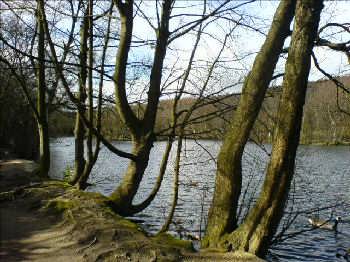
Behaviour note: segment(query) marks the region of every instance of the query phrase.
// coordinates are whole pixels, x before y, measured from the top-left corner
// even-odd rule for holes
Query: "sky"
[[[229,34],[225,45],[210,81],[210,88],[211,92],[241,81],[251,68],[255,57],[264,41],[279,1],[268,1],[264,0],[244,5],[245,1],[230,1],[229,6],[241,6],[233,11],[227,13],[226,17],[242,23],[248,26],[237,26],[234,30],[230,31],[236,24],[226,19],[220,19],[213,21],[205,28],[195,54],[195,58],[187,87],[189,91],[198,92],[208,75],[208,69],[217,58],[222,47],[225,36]],[[188,65],[190,56],[196,36],[196,31],[194,30],[173,41],[169,46],[164,64],[163,83],[180,75]],[[142,4],[140,10],[134,9],[138,14],[134,19],[133,39],[155,40],[156,35],[149,23],[156,25],[156,10],[155,1],[135,1]],[[180,0],[174,5],[170,27],[171,32],[192,20],[197,18],[203,13],[203,1],[185,0]],[[350,74],[350,67],[344,54],[330,50],[324,47],[315,47],[315,52],[321,67],[333,75]],[[350,1],[326,1],[321,17],[320,27],[330,22],[350,23]],[[132,47],[129,57],[129,62],[140,61],[150,65],[153,60],[154,46]],[[129,92],[137,97],[149,80],[150,68],[144,68],[137,70],[129,70],[129,75],[137,75],[138,79]],[[332,28],[324,32],[328,39],[338,42],[350,41],[350,34],[332,34],[337,31]],[[118,43],[114,42],[114,47],[108,49],[108,64],[114,64]],[[57,18],[57,26],[64,30],[68,31],[71,21],[70,17],[65,19]],[[323,78],[322,74],[312,65],[309,79],[313,81]],[[278,63],[275,73],[283,72],[286,55]],[[222,0],[208,2],[207,13],[219,4]],[[112,94],[114,89],[112,82],[105,82],[105,91]],[[240,92],[241,84],[226,90],[228,92]],[[109,6],[107,1],[97,1],[98,5],[105,9]],[[49,6],[59,6],[61,1],[48,1]],[[119,28],[118,22],[114,20],[111,27],[117,32]],[[176,83],[169,87],[170,91],[178,87]],[[280,84],[283,79],[279,79],[273,84]],[[145,20],[142,15],[149,17],[149,22]],[[95,12],[102,12],[96,6]],[[249,26],[259,29],[253,31]],[[291,38],[286,41],[286,47]],[[78,25],[75,30],[80,30]],[[63,11],[68,13],[68,9]]]
[[[223,80],[220,84],[225,86],[237,81],[247,74],[253,64],[255,56],[263,43],[265,38],[264,34],[243,27],[239,27],[232,32],[226,48],[221,56],[222,60],[230,61],[224,65],[232,69],[218,70],[217,73]],[[222,46],[222,41],[230,26],[225,20],[212,24],[206,28],[206,32],[211,35],[211,37],[203,35],[196,53],[196,61],[194,64],[200,67],[205,64],[209,65],[214,60]],[[260,1],[240,7],[237,11],[239,13],[246,13],[243,22],[255,27],[257,26],[261,32],[267,33],[275,11],[279,3],[278,1]],[[342,53],[336,52],[324,47],[315,47],[314,50],[321,67],[331,74],[335,75],[350,74],[350,68],[346,56]],[[195,38],[195,33],[191,32],[185,36],[173,42],[167,54],[165,65],[170,68],[175,62],[178,68],[186,68],[188,64],[188,60]],[[350,21],[350,1],[326,1],[321,16],[320,27],[330,22],[345,23]],[[154,39],[154,33],[150,26],[142,19],[135,19],[134,34],[139,38]],[[201,14],[202,10],[202,2],[198,1],[181,1],[178,5],[188,5],[185,12],[182,8],[174,9],[173,14],[186,13],[187,14]],[[324,36],[333,41],[338,42],[350,41],[350,34],[341,33],[334,36],[331,35],[339,29],[332,28],[324,32]],[[148,50],[141,48],[137,50],[132,50],[133,56],[138,58],[142,56],[152,60],[153,50]],[[309,80],[314,81],[325,77],[312,65]],[[147,16],[151,17],[155,17],[153,2],[149,1],[145,3]],[[186,22],[187,17],[181,17],[181,19],[174,19],[170,25],[171,30]],[[285,59],[281,58],[276,69],[276,74],[284,71]],[[197,82],[199,77],[206,78],[203,73],[193,72],[193,75],[197,76]],[[240,85],[230,90],[232,92],[240,92]],[[235,57],[236,59],[244,57],[244,59],[237,61],[232,61]],[[232,2],[232,5],[242,3],[243,1]],[[275,84],[280,84],[283,79],[278,79]],[[291,38],[288,38],[285,45],[287,46]],[[207,61],[202,63],[198,61]],[[235,19],[239,19],[236,15]],[[217,84],[216,81],[213,86]]]

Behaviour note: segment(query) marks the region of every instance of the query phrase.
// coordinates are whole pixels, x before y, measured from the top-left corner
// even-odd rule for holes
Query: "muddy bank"
[[[262,261],[254,256],[244,253],[194,252],[191,241],[178,240],[166,234],[155,237],[149,236],[137,225],[115,214],[108,205],[109,199],[97,193],[81,192],[61,181],[40,181],[36,176],[36,167],[32,162],[18,160],[12,161],[0,162],[0,206],[1,210],[0,217],[0,232],[1,236],[0,255],[0,261],[131,261]]]

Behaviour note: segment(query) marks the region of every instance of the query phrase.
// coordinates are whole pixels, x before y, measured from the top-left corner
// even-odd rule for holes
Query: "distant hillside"
[[[313,144],[324,143],[329,144],[350,143],[350,95],[336,87],[334,83],[328,80],[322,80],[309,83],[304,110],[304,115],[302,124],[301,143],[306,144]],[[272,97],[268,97],[263,105],[263,109],[259,116],[259,119],[254,128],[255,134],[254,138],[258,140],[267,141],[271,141],[271,136],[273,128],[273,121],[275,117],[278,106],[279,95],[281,90],[280,88],[275,91],[269,93]],[[350,88],[350,76],[338,78],[349,90]],[[343,110],[349,113],[340,112]]]
[[[350,115],[340,111],[343,110],[350,113],[350,96],[340,89],[337,89],[332,81],[325,80],[315,82],[311,82],[308,87],[302,127],[301,143],[306,144],[324,143],[329,144],[350,143]],[[234,113],[234,109],[238,103],[239,99],[239,95],[234,95],[223,97],[214,97],[202,101],[199,108],[195,110],[189,124],[186,129],[186,134],[190,137],[217,139],[222,138]],[[251,138],[259,142],[271,142],[275,117],[278,106],[279,96],[281,92],[281,87],[276,87],[269,90],[267,94],[257,121],[251,134]],[[111,139],[129,139],[129,134],[127,128],[123,125],[117,113],[115,112],[114,107],[105,107],[103,114],[103,133]],[[73,135],[74,125],[74,114],[70,113],[56,113],[51,116],[51,134],[54,136]],[[173,100],[161,100],[156,123],[156,132],[160,134],[160,138],[167,133],[170,123],[171,111]],[[192,98],[185,98],[180,101],[178,111],[186,110],[196,101]],[[350,76],[338,78],[349,89],[350,84]],[[144,105],[133,109],[139,114],[143,113]]]
[[[341,143],[345,142],[350,143],[350,95],[339,88],[337,88],[333,82],[328,80],[326,81],[320,81],[311,83],[307,94],[306,105],[303,122],[303,130],[301,139],[305,143],[320,143],[325,142],[333,144]],[[349,91],[350,89],[350,75],[339,79]]]

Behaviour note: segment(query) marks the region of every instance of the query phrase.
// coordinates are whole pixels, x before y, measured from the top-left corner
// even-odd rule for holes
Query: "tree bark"
[[[227,237],[225,245],[231,245],[235,249],[239,249],[244,250],[262,257],[266,255],[271,240],[277,229],[283,214],[286,201],[289,191],[294,172],[295,160],[296,152],[299,142],[302,118],[309,72],[312,49],[316,38],[320,15],[323,5],[323,1],[319,0],[298,0],[296,8],[296,14],[291,43],[285,68],[285,72],[282,95],[280,101],[273,141],[272,155],[267,170],[266,176],[261,193],[254,208],[250,211],[244,223],[235,231]]]
[[[87,53],[88,23],[88,18],[87,16],[88,12],[85,12],[85,15],[80,31],[81,44],[80,49],[80,61],[79,84],[79,92],[77,98],[79,102],[78,107],[80,107],[80,114],[78,108],[76,113],[75,132],[75,165],[73,177],[71,181],[73,185],[77,183],[84,172],[84,168],[86,163],[84,155],[84,146],[85,128],[81,114],[85,114],[86,91],[87,73]]]
[[[290,24],[294,16],[295,0],[283,0],[279,5],[276,12],[270,29],[263,45],[255,60],[251,71],[246,78],[243,88],[239,104],[224,140],[218,156],[214,196],[208,217],[208,223],[205,236],[202,242],[202,247],[216,247],[222,235],[233,231],[237,226],[237,210],[239,198],[241,192],[242,176],[242,156],[244,148],[260,109],[267,89],[272,78],[275,67],[287,36],[290,35]]]
[[[62,85],[68,96],[71,101],[77,106],[79,114],[83,121],[85,126],[92,126],[92,130],[94,135],[106,146],[106,148],[118,156],[130,159],[135,159],[135,156],[127,152],[121,150],[116,147],[105,138],[100,132],[100,131],[93,127],[93,124],[89,122],[81,110],[81,107],[79,107],[79,101],[70,90],[70,86],[67,79],[64,74],[63,69],[63,64],[59,60],[56,52],[55,47],[50,34],[48,22],[46,17],[44,0],[37,0],[39,9],[38,12],[43,22],[47,42],[52,56],[52,60],[56,74],[58,75],[58,79],[61,80]]]
[[[36,75],[37,79],[37,108],[38,116],[37,120],[39,133],[40,145],[39,150],[40,156],[39,163],[40,177],[48,177],[49,167],[50,169],[50,147],[49,142],[48,119],[47,113],[46,94],[45,71],[45,35],[43,22],[39,15],[37,15],[39,32],[38,37],[38,56],[37,71]]]
[[[39,135],[39,139],[40,147],[39,146],[40,157],[39,164],[40,176],[44,178],[48,178],[49,168],[50,170],[50,147],[49,134],[48,125],[47,121],[42,121],[44,122],[38,124]],[[39,111],[40,113],[40,108]]]
[[[183,127],[180,133],[181,133],[178,139],[178,142],[176,156],[174,170],[174,180],[173,199],[169,214],[165,222],[159,231],[158,234],[168,231],[173,219],[178,201],[179,185],[179,181],[181,158],[182,147],[183,137],[182,135],[184,131]]]
[[[93,1],[89,0],[88,7],[88,16],[89,16],[87,25],[88,27],[88,83],[87,94],[88,104],[88,116],[89,122],[93,124],[94,120],[93,97],[93,41]],[[91,126],[89,127],[88,128],[86,145],[87,143],[87,149],[88,159],[89,165],[91,165],[93,160],[93,151],[92,138],[93,140],[92,126]]]
[[[132,154],[136,156],[136,161],[131,160],[129,164],[126,172],[121,183],[117,188],[111,195],[110,198],[114,205],[116,212],[124,216],[132,215],[135,212],[133,208],[132,202],[134,197],[137,192],[138,188],[143,176],[145,169],[147,168],[150,152],[153,145],[153,140],[148,138],[144,139],[143,136],[140,140],[138,139],[133,141],[133,147]]]
[[[150,78],[150,87],[148,93],[148,103],[144,114],[143,119],[139,119],[132,110],[127,100],[125,83],[126,75],[126,69],[132,36],[133,24],[133,0],[123,2],[119,0],[115,0],[116,4],[119,10],[121,23],[119,48],[116,58],[116,70],[114,76],[115,81],[116,107],[122,120],[129,129],[132,137],[133,148],[132,152],[135,157],[130,163],[121,183],[112,194],[110,197],[114,205],[115,210],[125,216],[130,215],[143,210],[133,208],[132,201],[136,193],[143,176],[144,172],[147,167],[151,149],[155,140],[154,129],[159,100],[163,63],[165,58],[169,35],[169,22],[173,0],[164,0],[162,7],[162,11],[160,23],[157,33],[157,40],[154,54],[154,58]],[[143,205],[144,209],[148,206]]]
[[[93,97],[93,1],[89,0],[88,4],[88,8],[87,12],[88,16],[86,23],[88,29],[86,32],[88,36],[88,50],[87,54],[88,58],[88,72],[87,76],[88,82],[87,94],[88,104],[88,120],[92,125],[87,128],[87,137],[86,141],[87,155],[87,161],[85,161],[84,169],[78,180],[78,188],[84,190],[88,186],[87,182],[93,167],[97,159],[98,150],[93,151],[93,129],[92,131],[94,120]],[[99,142],[96,142],[96,148],[99,147]]]
[[[163,156],[160,167],[159,174],[155,183],[154,187],[149,195],[145,200],[138,204],[133,205],[133,212],[136,213],[140,212],[149,206],[156,196],[161,186],[166,170],[168,163],[169,158],[173,143],[174,137],[174,135],[171,135],[168,139],[168,140]]]

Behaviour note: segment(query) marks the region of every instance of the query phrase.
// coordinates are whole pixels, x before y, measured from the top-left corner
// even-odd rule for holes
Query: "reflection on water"
[[[292,195],[289,201],[286,211],[291,213],[300,212],[295,221],[286,233],[290,234],[296,231],[311,229],[307,222],[308,215],[300,211],[315,209],[318,216],[328,219],[333,211],[333,216],[342,216],[342,221],[338,227],[339,233],[325,230],[308,231],[301,235],[288,239],[281,243],[275,245],[271,248],[268,260],[273,261],[345,261],[335,257],[336,253],[350,247],[350,213],[345,204],[336,208],[317,211],[317,208],[334,205],[341,202],[350,203],[350,148],[345,146],[300,146],[297,157],[297,163],[295,179],[291,189]],[[180,178],[180,188],[178,205],[176,209],[175,220],[188,231],[199,235],[205,227],[207,213],[211,199],[215,177],[215,163],[213,159],[217,154],[220,146],[220,142],[204,140],[200,141],[201,147],[194,140],[187,140],[184,145]],[[106,148],[102,148],[99,158],[91,174],[90,182],[94,184],[87,190],[99,192],[106,195],[110,194],[120,181],[127,166],[128,161],[109,152]],[[248,190],[242,193],[244,200],[240,213],[242,218],[246,215],[247,206],[251,206],[254,202],[253,194],[257,195],[264,177],[264,172],[268,158],[265,152],[253,144],[248,144],[244,156],[243,168],[244,178],[244,188],[249,185]],[[156,232],[164,221],[168,213],[172,195],[173,163],[170,161],[160,192],[148,208],[133,218],[138,221],[150,232]],[[52,154],[51,177],[62,178],[66,167],[73,167],[74,151],[74,138],[58,138],[51,141]],[[154,146],[145,175],[135,199],[135,203],[140,202],[147,197],[152,188],[158,173],[159,165],[165,146],[165,142],[157,142]],[[117,147],[126,151],[130,150],[130,142],[114,142]],[[171,230],[174,234],[178,228],[172,227]],[[175,157],[174,149],[170,159]],[[288,215],[283,222],[288,222]]]

